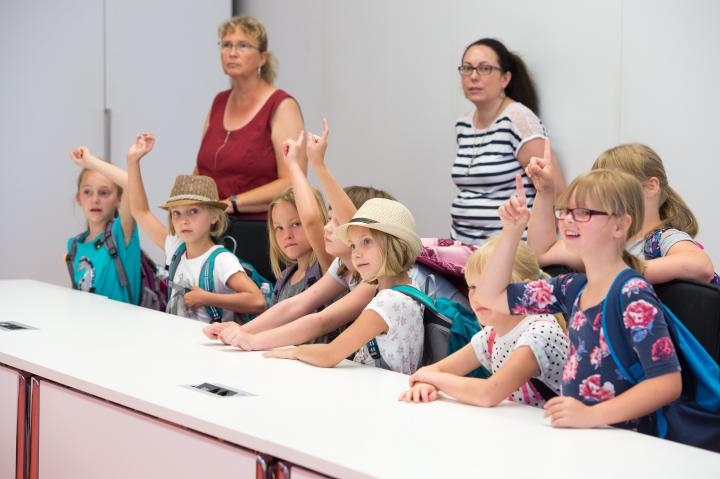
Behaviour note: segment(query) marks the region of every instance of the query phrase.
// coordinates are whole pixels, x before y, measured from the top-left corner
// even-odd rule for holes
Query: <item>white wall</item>
[[[711,194],[717,172],[713,144],[720,94],[715,88],[720,79],[720,4],[712,0],[610,0],[603,2],[514,0],[509,2],[404,0],[243,0],[243,12],[257,16],[268,26],[271,48],[280,60],[278,85],[299,98],[308,128],[317,131],[324,115],[332,122],[328,163],[344,184],[370,184],[388,189],[414,211],[421,235],[444,236],[449,233],[449,205],[456,191],[449,175],[455,152],[453,126],[456,118],[473,107],[462,96],[456,70],[463,48],[477,38],[493,35],[523,55],[538,84],[542,114],[568,179],[587,169],[602,150],[623,141],[642,141],[657,149],[666,164],[671,180],[701,220],[701,238],[720,270],[720,231]],[[113,160],[124,165],[124,153],[136,130],[152,130],[158,137],[157,149],[143,162],[150,204],[159,204],[167,195],[176,174],[192,171],[203,121],[213,95],[227,85],[219,67],[215,28],[230,12],[230,1],[107,0],[107,82],[103,77],[103,1],[30,2],[7,0],[0,3],[0,105],[0,140],[4,150],[0,197],[5,218],[0,246],[1,278],[29,277],[67,284],[63,261],[66,238],[82,229],[82,214],[72,205],[77,171],[67,157],[67,150],[84,142],[101,153],[103,93],[106,81],[107,104],[113,111]],[[161,253],[145,240],[143,246],[157,258]]]
[[[690,204],[702,224],[700,237],[720,270],[720,231],[710,194],[718,170],[713,157],[713,134],[720,105],[720,93],[714,88],[720,80],[720,4],[711,0],[611,0],[599,2],[513,0],[508,2],[411,0],[336,2],[328,0],[245,0],[245,12],[261,18],[270,32],[270,47],[281,60],[278,84],[300,100],[308,127],[317,129],[323,115],[331,122],[330,166],[344,184],[370,184],[390,190],[414,212],[421,235],[446,236],[449,232],[449,205],[456,192],[449,175],[455,152],[453,121],[473,106],[463,98],[456,69],[465,46],[483,36],[497,37],[523,56],[535,80],[541,100],[541,116],[549,132],[568,180],[589,168],[600,152],[621,142],[640,141],[657,149],[666,164],[671,183]]]
[[[125,154],[137,131],[154,131],[158,140],[155,151],[142,162],[151,206],[160,204],[167,198],[176,174],[192,172],[201,137],[203,121],[215,94],[229,85],[220,67],[216,27],[231,14],[231,0],[196,1],[192,0],[73,0],[33,2],[6,0],[0,1],[0,63],[3,73],[0,79],[0,143],[3,149],[3,174],[0,180],[0,198],[4,219],[0,244],[0,278],[34,278],[65,285],[69,284],[63,259],[68,238],[84,229],[84,217],[74,201],[78,171],[67,155],[76,145],[87,144],[97,156],[104,156],[103,110],[107,105],[112,111],[112,161],[125,168]],[[158,260],[163,253],[143,237],[143,248]]]

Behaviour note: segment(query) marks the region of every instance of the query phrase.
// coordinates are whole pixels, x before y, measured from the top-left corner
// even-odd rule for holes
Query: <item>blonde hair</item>
[[[275,206],[282,202],[287,202],[297,209],[293,188],[289,187],[276,196],[269,206],[268,211],[268,233],[270,248],[270,260],[272,270],[276,278],[279,278],[282,271],[281,262],[285,267],[297,263],[297,261],[286,256],[277,242],[275,234],[272,213]],[[312,189],[321,217],[322,225],[328,222],[328,214],[322,194],[317,189],[313,188]],[[311,254],[309,264],[313,264],[317,259],[315,252],[311,249]]]
[[[410,254],[411,249],[406,241],[379,230],[370,229],[371,234],[381,253],[382,260],[382,264],[375,277],[365,281],[371,284],[378,284],[378,278],[394,276],[404,273],[410,270],[415,263],[416,257]]]
[[[591,201],[597,203],[600,208],[611,216],[619,218],[627,215],[632,220],[622,244],[622,259],[631,267],[639,272],[643,271],[643,262],[625,249],[625,243],[641,230],[644,216],[644,197],[641,184],[635,177],[622,171],[598,168],[585,173],[574,179],[555,202],[555,208],[567,208],[572,199],[577,207],[585,205]]]
[[[359,186],[355,185],[353,186],[345,187],[344,190],[354,205],[357,210],[368,200],[374,198],[381,198],[393,200],[396,200],[394,196],[386,191],[367,186]],[[339,267],[338,265],[337,275],[342,278],[349,271],[346,265],[338,258]],[[353,277],[356,282],[360,282],[361,278],[358,272],[354,272]]]
[[[639,181],[643,183],[654,177],[658,179],[660,186],[660,203],[659,214],[664,226],[669,226],[685,232],[694,238],[698,232],[698,223],[696,218],[685,202],[675,190],[670,187],[665,169],[660,156],[651,148],[643,144],[633,143],[631,144],[623,144],[607,150],[600,155],[594,163],[593,168],[619,169],[633,176]]]
[[[213,214],[217,215],[217,221],[211,225],[209,232],[209,236],[217,240],[223,235],[228,226],[228,218],[226,212],[222,208],[201,203],[187,205],[190,206],[194,205],[206,208],[211,215]],[[168,210],[168,224],[170,235],[176,235],[172,219],[172,208]]]
[[[277,63],[274,55],[268,49],[268,35],[265,27],[260,21],[253,17],[245,16],[243,17],[235,16],[222,23],[218,28],[218,33],[220,40],[239,29],[244,33],[254,38],[258,44],[258,49],[260,53],[265,53],[267,60],[260,70],[260,75],[263,80],[270,84],[274,82],[277,72]]]
[[[521,241],[518,245],[514,258],[512,269],[511,278],[513,282],[524,282],[550,278],[549,276],[541,270],[538,261],[536,257],[526,242]],[[468,259],[465,268],[465,278],[467,283],[470,283],[472,277],[481,274],[495,249],[499,240],[499,236],[493,236],[482,244],[479,248],[472,253]],[[560,314],[555,314],[554,317],[563,330],[566,330],[566,323],[564,317]]]

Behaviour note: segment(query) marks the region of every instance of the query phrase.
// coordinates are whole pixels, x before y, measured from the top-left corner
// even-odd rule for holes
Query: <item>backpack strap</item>
[[[72,240],[69,251],[65,256],[65,260],[72,286],[72,288],[77,290],[79,287],[75,279],[74,268],[74,262],[77,252],[77,244],[85,239],[89,233],[89,231],[76,235]]]
[[[554,391],[542,381],[532,376],[529,381],[536,391],[543,399],[545,401],[557,396],[557,393]],[[494,344],[496,337],[496,330],[493,328],[489,335],[488,340],[488,352],[490,356],[492,362],[492,353]]]
[[[168,296],[167,300],[169,304],[173,289],[173,281],[179,264],[183,254],[186,250],[186,244],[183,242],[177,247],[175,252],[174,252],[169,265],[166,265],[166,269],[168,272],[167,278],[168,286]]]
[[[609,289],[602,307],[601,326],[609,352],[619,371],[627,381],[634,385],[645,379],[643,368],[631,346],[627,341],[622,332],[622,291],[625,284],[631,279],[642,278],[640,274],[627,267],[614,280]],[[608,313],[613,314],[614,318],[608,320]]]
[[[201,269],[199,281],[200,288],[210,292],[215,292],[214,278],[213,276],[215,260],[218,255],[222,253],[227,253],[232,254],[232,252],[223,247],[213,250],[208,258],[204,263]],[[222,308],[211,305],[206,305],[206,310],[211,319],[211,323],[220,322],[224,313]]]
[[[421,303],[426,307],[433,311],[434,313],[439,314],[435,304],[434,300],[418,289],[413,286],[404,284],[391,287],[390,289],[397,291],[408,296]]]
[[[101,242],[106,248],[115,265],[120,285],[126,289],[130,304],[136,304],[133,300],[132,292],[126,271],[118,252],[118,247],[112,232],[114,221],[113,219],[106,224]]]
[[[292,264],[285,269],[277,280],[272,295],[271,303],[275,304],[280,293],[295,272],[298,268],[298,264]]]

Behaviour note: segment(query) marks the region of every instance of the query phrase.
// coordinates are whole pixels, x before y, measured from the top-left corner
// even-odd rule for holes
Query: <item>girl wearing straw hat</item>
[[[335,233],[338,238],[350,245],[352,263],[364,282],[378,284],[378,293],[357,318],[342,334],[329,344],[304,345],[299,347],[275,350],[265,353],[266,357],[295,359],[321,367],[332,367],[356,351],[355,361],[372,364],[406,374],[411,374],[418,368],[422,360],[424,331],[423,320],[424,306],[402,293],[391,288],[400,285],[406,285],[411,283],[408,271],[414,263],[422,248],[420,239],[415,231],[415,221],[409,210],[398,201],[376,198],[367,201],[357,212],[349,222],[339,227]]]
[[[131,212],[139,225],[157,246],[164,249],[168,267],[174,255],[179,255],[179,262],[172,261],[175,268],[170,283],[171,291],[166,312],[207,322],[215,320],[234,321],[234,313],[257,313],[265,310],[265,300],[257,285],[248,277],[236,256],[227,250],[217,253],[222,248],[213,241],[221,236],[227,225],[224,202],[219,201],[216,184],[212,178],[205,176],[180,175],[176,178],[169,200],[161,207],[169,212],[168,228],[150,211],[140,171],[140,161],[153,147],[155,140],[152,134],[144,133],[137,136],[136,144],[127,152],[128,184]],[[200,276],[210,258],[214,259],[211,275],[213,288],[205,289],[201,288]]]

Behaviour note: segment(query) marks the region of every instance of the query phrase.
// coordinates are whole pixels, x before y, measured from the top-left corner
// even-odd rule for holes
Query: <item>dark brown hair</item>
[[[492,38],[482,38],[467,46],[463,53],[461,61],[469,49],[475,46],[485,46],[493,50],[498,58],[499,65],[503,72],[511,72],[511,77],[510,81],[505,89],[505,94],[512,99],[523,104],[531,110],[537,115],[539,115],[539,102],[533,82],[524,62],[520,56],[509,51],[504,44],[497,40]]]

